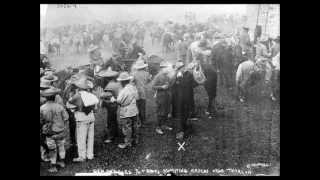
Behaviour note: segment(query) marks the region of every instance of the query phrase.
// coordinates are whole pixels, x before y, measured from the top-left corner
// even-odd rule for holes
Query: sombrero
[[[47,89],[42,91],[41,92],[40,94],[45,97],[52,96],[57,94],[62,91],[61,90],[61,89],[53,87],[51,87]]]
[[[88,51],[89,53],[95,50],[99,49],[99,47],[95,45],[91,44],[88,49]]]
[[[109,83],[108,83],[106,87],[105,86],[104,91],[112,91],[118,88],[119,86],[118,87],[118,82],[116,83],[117,82],[111,83],[113,82]]]
[[[40,83],[40,88],[50,88],[51,87],[51,83],[52,81],[45,80],[41,80]]]
[[[52,74],[46,74],[48,75],[44,75],[43,78],[42,76],[40,80],[43,81],[43,80],[53,82],[58,80],[58,77]]]
[[[97,75],[101,77],[114,77],[118,75],[119,73],[117,71],[113,71],[110,66],[108,69],[100,71]]]
[[[143,60],[138,60],[134,66],[134,68],[138,69],[142,69],[143,68],[148,67],[148,64],[145,64]]]
[[[129,75],[128,72],[122,72],[121,74],[120,72],[119,78],[118,76],[117,81],[125,81],[133,79],[131,78],[133,77]]]

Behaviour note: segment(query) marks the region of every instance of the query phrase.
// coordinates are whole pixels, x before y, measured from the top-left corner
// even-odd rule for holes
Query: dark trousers
[[[171,100],[169,99],[171,98],[170,93],[168,90],[162,91],[164,90],[157,92],[156,102],[157,106],[157,114],[158,126],[160,127],[165,124],[168,118],[168,115],[170,111]]]
[[[67,109],[67,110],[69,117],[69,126],[70,138],[71,144],[76,145],[76,121],[74,115],[73,111],[72,113],[71,110]]]
[[[132,142],[136,144],[139,142],[139,129],[137,123],[137,116],[132,116],[134,117],[120,118],[119,121],[119,129],[121,129],[122,133],[124,136],[124,143],[132,143]]]
[[[117,107],[115,106],[107,106],[107,126],[106,139],[113,139],[118,136],[119,131],[118,130],[117,113]]]
[[[137,101],[137,105],[139,112],[139,120],[140,118],[141,123],[145,123],[146,115],[146,100],[144,99],[140,99],[138,100]]]

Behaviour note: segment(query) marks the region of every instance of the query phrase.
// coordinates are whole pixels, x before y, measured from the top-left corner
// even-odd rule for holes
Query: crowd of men
[[[220,40],[227,40],[220,34],[210,39],[208,31],[201,33],[204,29],[199,28],[197,32],[176,31],[183,34],[177,46],[177,62],[173,64],[165,60],[161,62],[159,71],[153,78],[147,69],[148,65],[141,56],[135,56],[136,61],[133,65],[130,72],[117,70],[111,66],[106,69],[96,71],[94,75],[107,80],[102,93],[96,93],[93,80],[83,71],[73,74],[68,83],[67,89],[60,89],[57,83],[59,79],[52,70],[48,69],[48,59],[42,47],[40,54],[40,97],[40,144],[41,160],[50,162],[49,172],[57,172],[57,167],[65,167],[66,152],[65,148],[66,138],[69,134],[71,141],[71,145],[78,148],[73,162],[82,162],[94,159],[94,133],[95,113],[98,108],[105,108],[107,112],[107,128],[104,143],[112,143],[117,138],[121,138],[121,143],[117,146],[122,149],[139,144],[139,129],[146,121],[146,92],[147,84],[151,82],[152,88],[155,92],[154,96],[157,106],[157,124],[155,132],[161,135],[167,131],[176,130],[176,139],[184,139],[187,119],[194,116],[194,102],[189,102],[193,93],[193,88],[198,84],[195,79],[190,64],[199,62],[199,56],[208,57],[211,53],[208,47]],[[245,77],[244,73],[251,73],[255,59],[271,69],[276,65],[276,70],[280,70],[280,45],[280,39],[277,38],[269,53],[265,44],[267,40],[259,37],[259,41],[255,46],[255,58],[253,58],[253,47],[248,34],[248,28],[243,28],[243,32],[234,43],[238,41],[240,45],[248,63],[240,64],[237,73],[237,81],[242,83],[246,80],[238,80]],[[122,52],[133,39],[129,32],[139,32],[142,28],[134,24],[123,24],[111,25],[109,29],[117,30],[107,39],[112,39],[111,43],[115,53],[123,57],[128,52]],[[92,40],[86,45],[89,52],[90,62],[93,68],[103,63],[99,49],[101,42]],[[141,37],[135,37],[135,44],[143,47],[143,38],[141,34]],[[171,128],[168,122],[169,116],[176,120],[175,126]],[[85,26],[80,26],[70,31],[76,33],[81,33]],[[277,62],[269,62],[270,57],[278,57]],[[68,34],[71,27],[62,29]],[[102,28],[101,32],[106,32],[106,29]],[[87,28],[88,33],[93,30]],[[170,31],[169,27],[164,31]]]

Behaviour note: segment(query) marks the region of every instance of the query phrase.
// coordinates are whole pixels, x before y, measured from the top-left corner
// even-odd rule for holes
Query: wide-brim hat
[[[90,45],[88,49],[88,51],[89,53],[94,51],[95,50],[99,49],[99,47],[95,45]]]
[[[45,75],[47,74],[45,74],[43,77],[42,76],[40,80],[43,81],[47,81],[54,82],[58,80],[58,77],[54,75],[50,74]]]
[[[128,74],[130,73],[126,72],[122,72],[121,74],[120,72],[119,78],[118,76],[117,81],[123,81],[132,80],[133,77]]]
[[[110,66],[108,69],[100,71],[97,75],[100,77],[115,77],[116,76],[120,74],[116,71],[113,71]]]
[[[41,80],[40,83],[40,88],[50,88],[51,86],[52,81],[45,80]]]
[[[162,68],[165,67],[169,67],[173,65],[169,62],[167,61],[162,61],[160,64],[161,69]]]
[[[40,95],[46,97],[55,95],[61,92],[61,89],[53,87],[51,87],[49,88],[42,91],[41,92],[40,94],[42,94]]]
[[[143,60],[139,60],[135,63],[134,68],[137,69],[142,69],[148,67],[148,64],[144,63],[144,61]]]
[[[85,77],[81,77],[81,78],[74,81],[71,83],[73,84],[79,88],[84,89],[89,89],[93,88],[93,83],[90,81]]]

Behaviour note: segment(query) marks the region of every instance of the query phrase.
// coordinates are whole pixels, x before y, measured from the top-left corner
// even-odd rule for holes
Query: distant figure
[[[248,49],[250,45],[250,37],[248,33],[249,32],[249,28],[247,27],[243,27],[243,29],[240,35],[239,42],[242,49],[242,52],[246,52]]]

